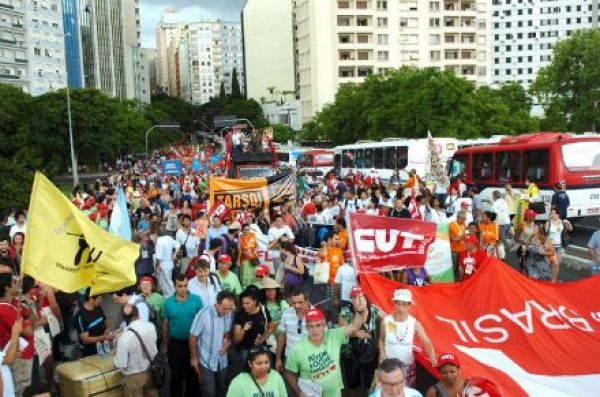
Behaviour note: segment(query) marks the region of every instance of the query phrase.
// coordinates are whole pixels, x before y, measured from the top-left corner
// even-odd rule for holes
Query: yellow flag
[[[66,292],[72,292],[91,285],[91,293],[95,295],[115,291],[134,284],[136,280],[134,264],[139,255],[139,246],[109,233],[95,224],[77,208],[43,174],[36,172],[30,203],[30,207],[26,238],[21,266],[23,272],[46,284]]]

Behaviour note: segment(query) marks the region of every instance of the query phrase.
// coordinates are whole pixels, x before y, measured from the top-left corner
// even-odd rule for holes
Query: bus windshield
[[[600,142],[586,141],[584,142],[570,143],[562,145],[562,152],[565,165],[568,170],[573,172],[582,171],[600,171]]]

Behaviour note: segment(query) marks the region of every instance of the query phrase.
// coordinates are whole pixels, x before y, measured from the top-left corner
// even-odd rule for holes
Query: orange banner
[[[422,287],[411,287],[414,303],[411,313],[421,322],[433,343],[437,353],[452,352],[460,356],[463,377],[481,376],[489,379],[501,387],[505,396],[564,397],[598,395],[600,384],[600,301],[596,298],[600,289],[600,275],[575,282],[555,284],[529,279],[495,258],[488,258],[480,270],[470,279],[462,283],[435,284]],[[359,274],[360,281],[370,301],[388,313],[393,311],[392,296],[394,289],[407,287],[376,274]],[[427,368],[432,369],[425,356],[417,354],[418,361]]]

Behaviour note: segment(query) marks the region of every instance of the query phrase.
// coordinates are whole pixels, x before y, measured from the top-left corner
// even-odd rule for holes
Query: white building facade
[[[0,0],[1,7],[0,8],[0,83],[10,84],[19,88],[25,92],[29,92],[29,56],[26,41],[26,9],[25,0]]]
[[[176,55],[177,72],[176,81],[180,96],[185,100],[197,104],[207,103],[211,98],[219,95],[222,82],[226,93],[231,95],[233,71],[235,68],[240,87],[243,91],[244,72],[242,47],[241,26],[239,22],[230,22],[214,21],[212,22],[197,22],[185,24],[181,29]]]
[[[553,49],[558,41],[566,39],[578,30],[598,27],[599,17],[597,0],[492,0],[492,61],[491,65],[493,85],[500,85],[512,82],[518,82],[526,88],[534,81],[538,71],[552,62]]]
[[[490,80],[489,66],[490,18],[491,6],[487,0],[434,0],[430,1],[402,0],[341,0],[326,2],[315,0],[296,0],[295,11],[298,83],[303,119],[308,120],[326,104],[332,101],[340,84],[361,82],[369,75],[405,65],[421,67],[433,67],[443,70],[452,70],[459,76],[478,84],[488,84]]]
[[[161,21],[157,27],[156,32],[156,83],[157,91],[169,94],[169,47],[173,38],[177,36],[179,33],[180,24],[176,23],[177,15],[175,9],[168,9],[163,13]]]

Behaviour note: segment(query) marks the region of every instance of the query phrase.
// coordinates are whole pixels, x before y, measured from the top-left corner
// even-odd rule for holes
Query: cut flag
[[[598,395],[600,384],[600,303],[594,298],[600,288],[600,275],[573,282],[556,284],[529,279],[495,258],[488,258],[474,276],[462,283],[442,283],[419,287],[408,287],[375,274],[359,274],[361,286],[369,301],[389,313],[393,311],[392,295],[395,288],[408,288],[412,291],[413,307],[411,313],[423,325],[437,352],[450,352],[459,355],[462,375],[466,378],[477,376],[487,378],[499,386],[506,397],[565,397]],[[432,373],[437,373],[421,353],[416,353],[417,360]]]
[[[90,220],[78,209],[42,174],[37,171],[31,195],[28,228],[25,239],[24,250],[21,267],[23,272],[46,284],[65,292],[73,292],[85,287],[91,286],[91,293],[95,295],[115,291],[134,284],[136,280],[134,268],[135,261],[139,255],[139,245],[123,240],[105,231]]]
[[[116,235],[127,241],[131,241],[132,236],[131,225],[124,193],[122,187],[119,186],[116,203],[113,209],[110,221],[109,230],[112,234]]]

